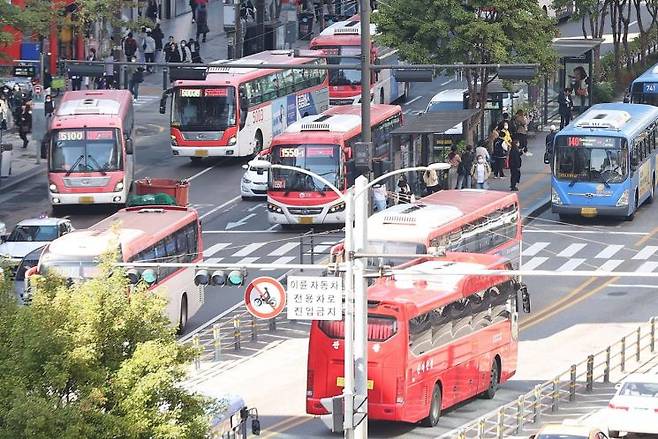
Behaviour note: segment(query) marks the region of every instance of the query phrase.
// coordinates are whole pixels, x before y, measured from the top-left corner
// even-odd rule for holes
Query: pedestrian
[[[180,63],[181,61],[181,52],[177,43],[174,42],[171,47],[170,55],[169,60],[168,62],[173,63]]]
[[[171,59],[172,54],[174,50],[174,48],[176,44],[174,37],[170,35],[168,39],[168,41],[164,46],[163,50],[164,56],[164,61],[167,62],[172,62]]]
[[[46,118],[50,118],[53,114],[55,109],[54,103],[52,99],[51,95],[46,95],[44,105],[44,109]]]
[[[114,66],[115,59],[111,50],[105,60],[105,66],[104,79],[105,85],[104,83],[106,89],[110,89],[114,87],[114,77],[115,79]]]
[[[527,142],[528,120],[523,111],[524,110],[519,109],[514,118],[515,125],[516,129],[516,137],[519,141],[520,147],[524,154],[531,155],[533,153],[528,153]]]
[[[491,168],[489,164],[483,155],[477,155],[477,160],[472,166],[470,172],[473,181],[475,181],[477,189],[488,189],[488,185],[487,181],[491,174]]]
[[[158,54],[163,51],[163,46],[164,34],[160,26],[160,23],[157,23],[154,28],[151,34],[155,42],[155,48],[156,56],[155,58],[157,62],[161,62],[162,58]]]
[[[209,32],[209,28],[207,23],[207,19],[208,15],[206,6],[202,4],[199,7],[197,11],[196,24],[196,39],[199,40],[200,35],[203,35],[203,39],[202,42],[206,42],[207,33]]]
[[[195,39],[190,38],[187,45],[189,47],[191,54],[192,63],[202,63],[202,60],[200,54],[200,46],[198,42],[199,41],[193,40]]]
[[[553,169],[553,161],[554,143],[554,139],[557,133],[556,125],[551,125],[550,130],[545,139],[545,143],[544,164],[551,164],[551,169]]]
[[[129,63],[135,56],[137,51],[137,41],[133,37],[132,32],[129,32],[123,43],[123,48],[126,59]]]
[[[97,61],[96,50],[95,48],[91,48],[86,60],[92,62]],[[86,89],[90,89],[90,77],[85,75],[84,80],[84,84]]]
[[[377,184],[373,186],[373,200],[374,208],[375,212],[379,212],[385,210],[387,206],[387,197],[388,193],[386,185],[381,184]]]
[[[397,183],[397,204],[404,204],[412,202],[414,199],[412,192],[405,176],[401,175]]]
[[[6,130],[9,122],[9,118],[10,112],[9,104],[7,101],[6,95],[3,94],[0,98],[0,130]]]
[[[438,176],[436,170],[432,169],[425,169],[423,176],[423,180],[425,184],[428,195],[436,192],[440,189],[439,184]]]
[[[487,147],[487,140],[480,142],[475,151],[475,156],[482,156],[485,160],[486,162],[490,163],[491,159],[489,151]]]
[[[510,131],[510,127],[509,120],[502,119],[504,120],[500,122],[497,127],[499,136],[503,137],[503,140],[507,143],[508,147],[512,144],[512,136]]]
[[[189,0],[189,4],[192,12],[192,23],[195,23],[196,19],[197,1],[195,0]]]
[[[494,141],[493,152],[493,168],[494,178],[501,178],[505,177],[503,170],[505,161],[507,157],[509,147],[508,147],[503,135],[499,131],[497,136]]]
[[[584,109],[588,101],[589,78],[583,66],[578,66],[573,69],[573,75],[569,75],[574,92],[576,101],[578,104],[578,113],[580,114]]]
[[[510,191],[518,191],[518,185],[520,181],[521,174],[520,170],[522,165],[522,154],[519,147],[519,141],[515,140],[512,144],[509,154],[510,182]]]
[[[192,61],[192,56],[191,51],[187,44],[185,40],[181,40],[180,45],[180,55],[181,57],[180,62],[185,63],[191,63]]]
[[[472,145],[466,145],[465,151],[461,154],[461,160],[458,166],[458,172],[457,189],[471,188],[472,183],[471,174],[471,169],[473,164],[474,158],[472,149]]]
[[[149,0],[148,3],[146,10],[146,17],[152,21],[153,23],[157,23],[158,13],[158,6],[155,0]]]
[[[23,148],[26,149],[28,145],[29,141],[26,135],[31,132],[32,126],[32,115],[31,108],[29,104],[26,103],[22,105],[21,110],[16,121],[18,126],[19,136],[23,141]]]
[[[457,189],[458,173],[458,168],[461,161],[461,158],[457,151],[457,148],[454,144],[451,148],[451,151],[448,155],[448,162],[450,165],[448,172],[448,189]]]
[[[52,76],[47,68],[44,69],[43,88],[45,95],[50,95],[51,93],[52,81]]]
[[[571,96],[572,89],[568,87],[561,91],[558,97],[559,113],[561,121],[560,122],[560,129],[562,129],[566,126],[571,122],[573,107],[573,102]]]
[[[145,35],[143,44],[144,52],[144,58],[146,63],[146,70],[148,73],[152,73],[154,67],[148,63],[155,63],[155,56],[156,44],[151,32],[149,31]]]
[[[137,65],[137,61],[134,56],[131,62],[135,64],[128,67],[129,76],[130,74],[129,88],[132,94],[135,102],[139,97],[139,84],[143,82],[143,76],[144,68]]]

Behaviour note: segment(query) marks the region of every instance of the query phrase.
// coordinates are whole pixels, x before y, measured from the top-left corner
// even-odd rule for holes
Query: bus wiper
[[[84,154],[83,154],[79,156],[71,167],[66,173],[65,176],[68,177],[80,163],[83,158],[84,160]]]
[[[581,179],[577,176],[570,182],[569,187],[573,187],[574,186],[576,182],[577,182]]]
[[[100,166],[100,165],[92,155],[87,155],[88,160],[92,162],[96,167],[99,172],[104,176],[107,174],[104,169],[106,168]]]

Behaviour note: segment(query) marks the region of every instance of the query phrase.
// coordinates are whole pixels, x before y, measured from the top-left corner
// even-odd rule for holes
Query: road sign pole
[[[353,265],[354,239],[353,228],[354,206],[354,188],[349,188],[345,195],[345,213],[346,211],[344,251],[347,263],[344,281],[345,302],[344,333],[344,386],[343,390],[344,400],[344,439],[354,439],[353,419],[354,375],[354,291]]]

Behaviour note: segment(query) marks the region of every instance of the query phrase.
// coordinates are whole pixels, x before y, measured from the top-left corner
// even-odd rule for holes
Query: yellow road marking
[[[264,439],[270,438],[310,421],[311,420],[316,418],[312,417],[306,416],[303,417],[296,416],[287,418],[262,431],[266,434],[260,437]]]

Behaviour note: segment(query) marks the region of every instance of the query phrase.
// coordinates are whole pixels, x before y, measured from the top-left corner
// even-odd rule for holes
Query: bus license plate
[[[83,196],[79,197],[79,203],[82,204],[90,204],[94,203],[94,199],[93,196]]]
[[[313,218],[309,216],[303,216],[299,218],[299,224],[313,224]]]
[[[598,213],[597,208],[581,208],[581,215],[585,217],[593,217],[597,216]]]
[[[339,376],[336,380],[336,386],[339,387],[344,387],[344,377]],[[368,380],[367,382],[367,386],[368,390],[373,390],[374,386],[374,381],[372,380]]]
[[[198,149],[196,150],[194,155],[198,157],[204,157],[208,156],[208,151],[204,149]]]

